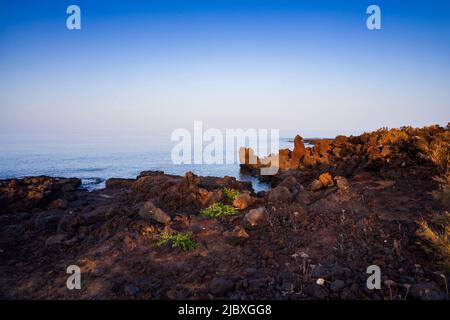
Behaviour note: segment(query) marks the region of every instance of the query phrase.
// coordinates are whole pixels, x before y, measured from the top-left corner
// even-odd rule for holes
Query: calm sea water
[[[77,177],[82,179],[83,186],[90,190],[104,187],[105,180],[112,177],[135,178],[142,170],[160,170],[170,174],[183,175],[188,171],[192,171],[196,174],[204,176],[232,176],[242,181],[251,181],[255,191],[268,189],[268,184],[261,183],[253,177],[240,174],[239,164],[219,165],[174,165],[171,160],[171,149],[176,143],[170,141],[170,134],[160,132],[148,134],[116,134],[88,135],[84,134],[65,136],[39,136],[21,135],[10,136],[4,135],[0,136],[0,179],[28,176],[45,175],[63,177]],[[290,138],[280,138],[280,148],[292,148],[293,144]]]

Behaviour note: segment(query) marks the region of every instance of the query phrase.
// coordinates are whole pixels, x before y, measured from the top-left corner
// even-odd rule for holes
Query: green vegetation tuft
[[[196,242],[192,239],[192,234],[190,233],[184,233],[181,232],[170,235],[166,233],[161,234],[160,239],[156,242],[156,246],[160,246],[164,245],[170,241],[171,241],[172,245],[172,248],[175,248],[179,247],[183,250],[186,251],[190,251],[196,248],[197,246]]]
[[[224,204],[220,202],[216,202],[212,204],[207,208],[203,209],[200,212],[201,215],[212,218],[235,215],[239,213],[238,209],[237,209],[232,206]]]
[[[225,197],[228,200],[234,201],[240,194],[241,193],[237,190],[232,188],[225,188],[223,189]]]

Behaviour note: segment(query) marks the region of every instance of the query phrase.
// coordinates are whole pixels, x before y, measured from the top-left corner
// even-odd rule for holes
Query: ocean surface
[[[135,178],[141,171],[150,170],[159,170],[169,174],[184,175],[186,171],[191,171],[198,175],[205,176],[217,176],[222,177],[226,175],[236,177],[239,181],[251,181],[255,191],[266,190],[269,185],[259,182],[256,178],[240,174],[239,163],[218,165],[213,164],[193,165],[178,165],[173,163],[171,159],[171,151],[176,142],[170,141],[170,133],[160,132],[134,135],[126,134],[97,134],[93,135],[81,134],[73,134],[69,136],[45,135],[16,135],[12,136],[4,135],[0,136],[0,179],[42,175],[61,177],[73,177],[82,178],[82,186],[90,190],[104,187],[105,180],[112,177],[129,178]],[[285,138],[280,138],[280,148],[293,148],[292,136]]]

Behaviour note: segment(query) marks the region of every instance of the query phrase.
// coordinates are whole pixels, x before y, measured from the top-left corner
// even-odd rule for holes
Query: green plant
[[[197,246],[196,242],[192,239],[192,235],[191,233],[187,233],[177,232],[179,233],[171,234],[165,233],[161,234],[160,239],[156,242],[156,246],[160,246],[164,245],[170,241],[171,241],[171,245],[173,249],[179,247],[183,250],[185,251],[189,251],[195,249]]]
[[[224,216],[226,216],[235,215],[239,213],[238,209],[235,208],[229,205],[224,204],[220,202],[216,202],[212,204],[207,208],[203,209],[200,212],[201,215],[213,218]]]
[[[237,190],[232,188],[225,188],[223,189],[225,197],[225,198],[232,201],[236,199],[240,194],[241,193]]]

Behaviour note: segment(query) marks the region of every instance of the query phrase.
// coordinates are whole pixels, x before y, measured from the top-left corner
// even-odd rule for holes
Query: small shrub
[[[170,241],[171,241],[172,245],[171,244],[172,248],[176,248],[179,247],[183,250],[185,251],[189,251],[195,249],[197,246],[196,242],[192,239],[192,234],[190,233],[183,233],[179,232],[171,235],[166,233],[163,233],[160,237],[160,239],[156,242],[156,246],[160,246],[164,245]]]
[[[429,226],[427,222],[421,222],[417,235],[424,239],[428,241],[433,248],[438,254],[443,266],[448,270],[450,270],[450,225],[446,224],[440,226],[443,231],[439,232],[434,230]]]
[[[390,130],[378,130],[381,134],[379,141],[382,145],[389,144],[395,144],[399,142],[401,140],[407,141],[409,140],[409,136],[407,132],[401,129],[394,128]]]
[[[232,188],[225,188],[223,189],[225,197],[228,200],[234,201],[240,194],[241,193],[237,190]]]
[[[235,208],[229,205],[224,204],[220,202],[216,202],[212,204],[207,208],[200,211],[200,214],[207,217],[214,218],[224,216],[228,216],[235,215],[239,213],[238,209]]]
[[[431,143],[430,152],[430,157],[432,162],[439,168],[443,170],[445,170],[449,168],[450,158],[449,147],[449,143],[445,141],[436,139]]]

